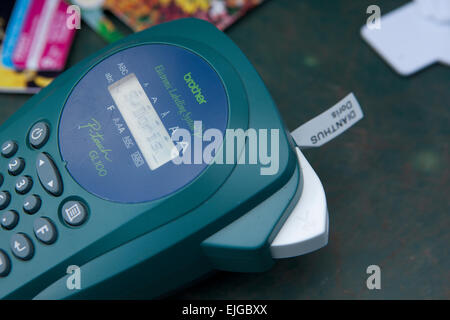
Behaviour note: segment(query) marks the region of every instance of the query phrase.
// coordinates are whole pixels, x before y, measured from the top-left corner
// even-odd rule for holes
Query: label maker
[[[239,272],[260,272],[269,269],[277,259],[302,255],[326,245],[328,238],[328,213],[322,184],[287,130],[269,93],[256,71],[235,44],[224,34],[207,22],[194,19],[183,19],[156,26],[118,41],[66,71],[31,99],[0,127],[1,149],[0,170],[0,297],[7,299],[63,299],[158,298],[184,287],[216,270]],[[224,137],[221,148],[228,142],[227,129],[278,130],[278,170],[272,174],[261,174],[264,163],[248,164],[238,159],[248,156],[249,140],[234,150],[235,163],[223,162],[174,163],[184,152],[172,138],[177,129],[184,129],[196,136],[193,124],[200,120],[204,130],[213,128]],[[68,270],[79,269],[79,286],[70,286]]]

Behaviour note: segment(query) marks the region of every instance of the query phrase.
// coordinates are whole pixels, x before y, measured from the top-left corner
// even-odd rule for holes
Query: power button
[[[35,124],[34,124],[29,133],[29,142],[34,148],[38,149],[42,147],[47,141],[49,137],[49,129],[48,125],[44,122],[39,122]]]

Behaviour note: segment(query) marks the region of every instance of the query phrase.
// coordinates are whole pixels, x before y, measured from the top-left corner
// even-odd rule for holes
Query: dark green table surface
[[[227,34],[238,44],[260,73],[278,105],[289,129],[293,129],[326,109],[350,92],[354,92],[365,113],[365,118],[345,134],[319,149],[305,151],[305,155],[321,179],[326,192],[330,216],[330,236],[328,246],[316,252],[300,257],[279,261],[271,271],[261,274],[220,273],[177,294],[172,298],[217,299],[311,299],[450,298],[450,187],[449,154],[450,126],[450,68],[440,65],[434,65],[408,78],[400,77],[378,57],[359,36],[359,29],[367,20],[366,8],[372,1],[270,0],[228,30]],[[69,66],[106,45],[89,27],[83,25],[82,30],[78,32],[69,59]],[[29,97],[25,95],[0,94],[0,118],[2,122],[19,108]],[[366,268],[373,263],[381,267],[381,290],[368,290],[366,286]],[[401,0],[377,1],[383,14],[407,2]]]

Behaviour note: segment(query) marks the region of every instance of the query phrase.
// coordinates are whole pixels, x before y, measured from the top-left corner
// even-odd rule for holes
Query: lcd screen
[[[180,155],[160,118],[136,76],[132,73],[109,86],[108,89],[116,105],[125,121],[143,156],[151,170],[154,170]]]

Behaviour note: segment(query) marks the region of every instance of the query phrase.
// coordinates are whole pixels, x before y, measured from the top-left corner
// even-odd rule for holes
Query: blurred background
[[[82,27],[65,33],[58,32],[56,19],[41,37],[46,37],[46,49],[38,52],[20,39],[25,36],[36,37],[25,14],[16,13],[18,4],[26,7],[26,1],[1,1],[1,20],[3,31],[2,66],[0,70],[0,120],[1,124],[36,92],[64,70],[121,37],[165,21],[186,16],[195,16],[213,22],[237,43],[261,75],[278,106],[288,128],[292,130],[330,107],[350,92],[354,92],[364,111],[365,118],[340,137],[320,148],[305,150],[305,155],[324,185],[330,214],[330,237],[328,246],[314,253],[278,262],[269,272],[258,274],[239,274],[222,272],[174,295],[172,299],[313,299],[450,299],[450,294],[450,173],[449,169],[450,113],[450,69],[442,63],[434,63],[408,77],[400,75],[363,40],[360,31],[370,15],[366,12],[369,5],[378,4],[382,16],[410,2],[402,0],[377,1],[323,0],[145,0],[116,1],[83,0],[73,1],[82,7]],[[381,290],[367,290],[367,267],[374,264],[381,267]],[[53,10],[63,12],[71,4],[57,1]],[[449,37],[438,41],[446,44],[450,43]]]

